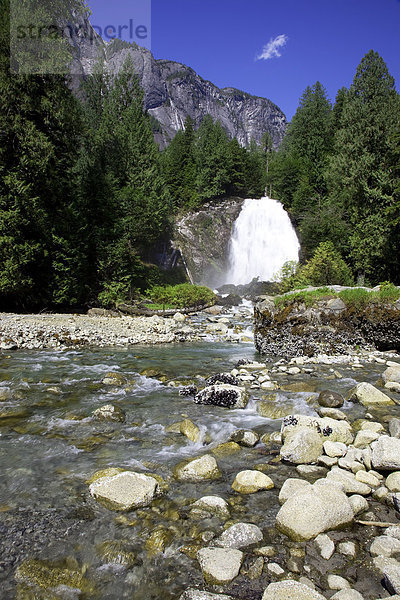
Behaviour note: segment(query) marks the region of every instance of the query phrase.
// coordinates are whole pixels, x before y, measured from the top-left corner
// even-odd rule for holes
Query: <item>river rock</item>
[[[400,492],[400,471],[397,471],[392,473],[386,478],[385,485],[391,492]]]
[[[121,470],[119,473],[117,469],[106,469],[106,470],[98,472],[92,477],[92,482],[89,487],[90,494],[102,504],[111,510],[124,511],[128,511],[140,507],[148,506],[159,492],[159,483],[155,478],[141,473]]]
[[[390,436],[398,438],[400,438],[400,419],[395,417],[391,419],[390,420],[388,425]]]
[[[287,433],[284,443],[280,451],[280,456],[286,461],[295,464],[306,464],[315,463],[320,455],[322,454],[323,442],[320,435],[317,430],[307,427],[300,426]]]
[[[340,442],[335,442],[327,441],[323,443],[323,447],[325,454],[329,457],[333,458],[337,457],[341,457],[345,455],[347,451],[347,445]]]
[[[329,588],[333,590],[339,590],[348,589],[351,587],[349,582],[344,578],[340,576],[333,574],[329,574],[327,579]]]
[[[189,419],[184,419],[180,424],[180,433],[187,437],[191,441],[195,443],[199,441],[200,437],[200,431],[198,427]]]
[[[217,479],[222,476],[214,457],[210,455],[203,455],[203,456],[189,460],[179,464],[175,467],[174,474],[179,481],[198,482],[205,480],[212,480]]]
[[[215,384],[207,387],[197,393],[194,399],[194,403],[201,404],[212,405],[229,408],[246,408],[248,401],[248,395],[244,388],[227,384]]]
[[[345,413],[339,409],[323,407],[317,407],[316,410],[320,417],[329,417],[333,419],[340,420],[348,420],[348,419]]]
[[[276,518],[276,527],[295,541],[307,541],[326,531],[347,525],[353,522],[354,515],[353,510],[348,498],[339,486],[325,481],[323,485],[315,484],[311,485],[291,496],[280,509]]]
[[[110,404],[109,405],[105,405],[97,409],[93,413],[93,417],[99,420],[105,421],[124,422],[126,417],[125,412],[120,408]]]
[[[349,501],[352,507],[353,512],[355,516],[361,513],[366,512],[369,508],[368,502],[363,496],[356,494],[354,494],[349,497]]]
[[[226,519],[230,517],[230,513],[229,509],[228,504],[224,499],[218,496],[204,496],[195,502],[191,505],[192,511],[197,510],[201,512],[205,511],[216,515],[221,518]]]
[[[335,551],[335,547],[334,542],[330,539],[328,535],[324,534],[320,534],[315,538],[315,542],[319,549],[321,555],[325,560],[329,560]]]
[[[360,402],[363,406],[387,405],[391,405],[395,404],[393,400],[388,396],[376,388],[371,384],[366,382],[362,382],[350,391],[349,400],[355,402]]]
[[[333,466],[331,471],[327,473],[327,479],[339,482],[343,487],[346,493],[350,494],[354,494],[367,495],[371,493],[371,487],[366,484],[361,482],[357,480],[354,474],[348,471],[337,466]]]
[[[342,395],[336,392],[334,392],[329,390],[325,390],[320,392],[318,399],[318,402],[321,407],[332,408],[340,408],[344,403],[344,399]]]
[[[372,556],[380,556],[391,557],[396,554],[400,553],[400,540],[386,535],[378,536],[372,541],[370,548],[370,552]]]
[[[207,583],[211,585],[222,585],[230,583],[239,573],[244,556],[243,552],[237,549],[225,548],[203,548],[197,552],[197,557],[204,577]]]
[[[359,592],[355,590],[350,588],[345,588],[347,589],[342,589],[337,592],[332,596],[330,600],[364,600],[364,598]]]
[[[252,470],[246,470],[238,473],[231,487],[236,491],[243,494],[251,494],[263,490],[268,490],[274,487],[273,481],[266,475],[260,471]]]
[[[311,483],[303,479],[293,478],[286,479],[281,488],[279,495],[279,503],[283,504],[292,496],[298,492],[306,488],[311,487]]]
[[[314,417],[306,415],[293,414],[284,418],[283,421],[281,431],[283,441],[285,441],[286,436],[296,427],[308,427],[317,431],[320,435],[323,442],[327,441],[340,442],[347,444],[351,444],[354,438],[351,426],[347,421],[340,421],[327,417],[322,418],[318,417]]]
[[[105,375],[105,376],[101,381],[102,385],[118,386],[122,386],[126,384],[127,382],[127,378],[120,373],[114,372],[110,372]]]
[[[374,469],[383,470],[400,470],[400,439],[383,435],[378,438],[378,440],[371,445],[372,449],[372,464]]]
[[[242,446],[247,447],[254,447],[259,440],[259,435],[254,432],[250,430],[237,430],[231,435],[230,440]]]
[[[324,596],[309,587],[308,586],[293,580],[286,580],[280,582],[270,583],[264,592],[261,600],[325,600]]]
[[[226,548],[235,548],[237,549],[246,547],[256,543],[262,541],[263,537],[262,531],[256,525],[249,523],[237,523],[226,529],[216,541],[216,545]]]
[[[365,448],[374,441],[376,441],[379,437],[379,433],[365,429],[358,432],[354,441],[354,446],[361,449]]]
[[[193,588],[189,588],[180,596],[179,600],[234,600],[232,597],[224,594],[216,594],[201,590],[197,590]]]
[[[382,377],[383,381],[385,384],[389,382],[391,382],[400,383],[400,364],[396,366],[391,366],[389,367],[383,372]]]

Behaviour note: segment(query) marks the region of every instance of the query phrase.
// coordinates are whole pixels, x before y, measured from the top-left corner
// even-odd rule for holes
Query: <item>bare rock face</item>
[[[77,91],[79,84],[79,76],[93,73],[99,60],[104,60],[104,65],[113,78],[117,75],[127,58],[131,58],[145,93],[145,108],[156,121],[155,136],[160,146],[165,147],[178,131],[183,128],[185,120],[189,116],[193,119],[195,127],[199,126],[204,116],[209,113],[215,122],[219,120],[231,138],[236,137],[243,146],[248,146],[253,137],[259,143],[264,132],[268,131],[272,138],[275,148],[279,147],[286,129],[287,123],[285,115],[274,103],[267,99],[253,96],[234,88],[220,89],[210,82],[203,79],[192,69],[183,64],[168,60],[156,60],[148,49],[116,39],[107,44],[94,32],[87,18],[76,16],[71,20],[81,35],[74,35],[71,40],[75,57],[72,67],[73,74],[78,76],[73,84]]]

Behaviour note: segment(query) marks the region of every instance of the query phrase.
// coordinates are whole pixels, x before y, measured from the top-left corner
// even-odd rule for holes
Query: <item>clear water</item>
[[[75,351],[20,351],[0,358],[0,392],[9,391],[10,398],[0,403],[0,407],[21,407],[27,414],[0,420],[0,598],[12,599],[15,592],[14,574],[16,566],[26,558],[59,559],[69,556],[88,568],[87,575],[97,586],[94,598],[148,600],[177,598],[188,585],[204,585],[197,562],[179,551],[182,546],[195,543],[205,545],[201,538],[204,532],[212,536],[222,533],[223,523],[215,518],[198,521],[188,518],[188,504],[201,496],[215,494],[232,502],[232,519],[257,523],[266,533],[266,543],[278,509],[277,490],[285,478],[294,474],[288,466],[274,464],[274,455],[263,443],[252,449],[242,449],[238,454],[217,459],[223,475],[221,480],[196,484],[181,483],[173,480],[173,468],[181,460],[211,451],[217,444],[228,440],[232,431],[238,428],[250,428],[262,433],[280,429],[280,421],[263,418],[256,412],[256,402],[263,394],[254,389],[249,406],[244,410],[231,410],[194,404],[192,399],[180,397],[178,391],[170,382],[204,384],[205,378],[218,372],[231,370],[240,358],[260,360],[252,345],[202,342],[196,344]],[[96,471],[109,467],[121,467],[160,474],[170,486],[165,496],[144,509],[126,514],[111,512],[97,504],[89,495],[87,481]],[[236,472],[268,462],[268,471],[278,488],[242,498],[231,491],[231,485]],[[135,563],[128,567],[108,561],[98,548],[106,541],[119,541],[135,553]],[[168,433],[165,428],[187,416],[201,428],[202,440],[195,444],[178,434]],[[107,403],[119,405],[126,413],[126,423],[100,423],[90,416],[95,409]],[[150,535],[160,528],[168,532],[169,540],[164,552],[153,557],[145,545]],[[280,392],[282,400],[293,399],[297,411],[314,414],[306,400],[310,393]],[[100,382],[108,371],[121,372],[131,381],[121,388],[107,387]],[[343,378],[329,385],[343,392],[354,386],[354,372],[344,367]],[[317,390],[326,388],[327,367],[321,367],[314,379]],[[379,374],[379,369],[373,365],[362,378],[373,381]],[[157,378],[140,375],[143,369],[156,369]]]
[[[286,261],[298,261],[300,245],[288,215],[279,201],[265,197],[261,199],[246,199],[239,215],[234,225],[229,252],[229,266],[225,283],[237,285],[249,283],[253,278],[257,277],[262,281],[271,281]]]

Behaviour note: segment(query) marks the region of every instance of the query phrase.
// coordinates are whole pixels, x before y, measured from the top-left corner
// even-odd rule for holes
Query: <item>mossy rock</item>
[[[241,451],[241,446],[235,442],[231,441],[231,442],[222,443],[212,450],[211,449],[212,454],[219,458],[222,458],[230,456]]]
[[[123,565],[127,567],[133,566],[136,562],[136,556],[132,549],[132,543],[128,540],[109,540],[101,543],[96,548],[97,552],[106,563],[109,563]]]
[[[149,558],[159,555],[158,554],[164,553],[166,548],[170,545],[173,538],[173,533],[169,530],[163,527],[159,527],[153,531],[147,539],[145,545]]]
[[[13,419],[18,419],[27,417],[31,415],[31,412],[26,407],[22,406],[0,406],[0,420]]]
[[[128,381],[126,377],[120,373],[116,372],[108,372],[102,380],[101,382],[103,385],[116,386],[122,386],[128,383]]]
[[[275,397],[275,401],[267,400],[261,400],[256,403],[256,409],[258,414],[263,417],[271,419],[280,419],[293,413],[294,407],[293,402],[289,400],[284,401],[284,402],[276,400],[276,395],[272,395]]]
[[[285,385],[280,387],[281,390],[291,392],[297,393],[308,392],[314,393],[316,390],[317,384],[313,382],[301,381],[303,382],[296,382]]]
[[[78,563],[73,559],[67,558],[61,561],[54,562],[29,559],[20,564],[17,569],[15,575],[15,580],[19,585],[19,598],[23,598],[26,591],[29,592],[29,588],[37,589],[40,594],[43,590],[52,593],[52,589],[61,586],[66,586],[75,589],[81,590],[83,594],[91,594],[95,590],[94,586],[84,575],[86,568],[79,568]],[[34,594],[32,599],[37,597]],[[53,598],[58,598],[55,594]],[[29,598],[29,596],[24,597]]]
[[[88,480],[85,482],[89,485],[97,481],[102,478],[106,477],[110,477],[116,475],[125,471],[125,469],[119,468],[109,468],[98,471],[92,475],[92,477]]]

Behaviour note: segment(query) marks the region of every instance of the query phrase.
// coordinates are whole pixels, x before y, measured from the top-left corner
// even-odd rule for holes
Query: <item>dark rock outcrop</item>
[[[303,302],[294,300],[277,307],[272,297],[265,297],[255,305],[255,328],[254,335],[256,348],[260,353],[280,356],[288,358],[295,356],[312,356],[319,353],[344,354],[357,346],[384,351],[389,350],[400,351],[400,305],[373,301],[360,309],[344,305],[339,307],[340,300],[329,298],[317,301],[312,307],[307,307]]]
[[[266,130],[271,136],[276,149],[283,139],[287,123],[285,115],[274,103],[267,99],[254,96],[234,88],[220,89],[210,82],[203,79],[192,69],[183,64],[168,60],[156,60],[148,49],[116,39],[107,44],[94,32],[86,18],[75,16],[71,24],[79,34],[72,36],[71,41],[74,51],[74,59],[71,69],[75,76],[74,86],[77,90],[80,75],[93,73],[100,60],[112,78],[116,76],[127,58],[131,58],[145,93],[145,108],[154,119],[155,138],[163,148],[184,125],[185,120],[189,115],[197,128],[205,115],[210,114],[214,121],[220,121],[230,136],[236,137],[242,145],[247,146],[253,137],[258,143]]]

